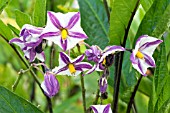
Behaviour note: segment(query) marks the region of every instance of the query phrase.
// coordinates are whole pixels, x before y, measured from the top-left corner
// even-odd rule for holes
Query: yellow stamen
[[[68,63],[68,67],[71,74],[74,74],[76,71],[74,65],[70,63],[69,65]]]
[[[139,50],[136,55],[137,58],[143,59],[144,57],[144,56]]]
[[[68,33],[66,29],[62,29],[61,32],[61,36],[64,41],[67,37],[68,35]]]
[[[105,57],[102,63],[104,65],[106,65],[106,60]]]

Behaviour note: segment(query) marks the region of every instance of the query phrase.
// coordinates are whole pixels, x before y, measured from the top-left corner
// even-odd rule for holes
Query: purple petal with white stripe
[[[108,84],[107,86],[107,81],[106,77],[104,77],[102,76],[99,81],[100,91],[102,94],[106,92],[107,88]]]
[[[69,64],[71,62],[67,55],[63,52],[60,52],[60,57],[62,61],[66,64]]]
[[[35,58],[36,54],[35,50],[33,48],[31,49],[30,50],[30,62],[33,62]]]
[[[80,64],[75,64],[75,68],[77,71],[77,68],[81,68],[82,70],[85,69],[91,69],[93,67],[89,64],[81,62]]]
[[[80,13],[79,12],[74,15],[73,16],[70,20],[66,28],[69,29],[70,29],[77,23],[80,18]]]
[[[77,32],[69,31],[69,34],[68,35],[72,38],[84,39],[88,38],[85,34]]]
[[[147,42],[141,46],[140,45],[140,49],[139,47],[140,51],[144,50],[145,48],[149,48],[151,46],[157,45],[163,42],[162,40],[158,40],[151,42]]]
[[[94,113],[99,113],[97,109],[93,106],[91,106],[92,109]]]
[[[53,36],[59,36],[61,34],[59,30],[58,32],[51,32],[45,33],[40,36],[42,38],[53,38]]]
[[[10,44],[15,42],[19,43],[23,43],[24,42],[20,39],[18,38],[14,38],[9,41]]]
[[[147,64],[151,67],[155,67],[156,66],[155,63],[154,59],[148,55],[146,54],[144,54],[144,59]]]
[[[48,15],[51,21],[56,28],[61,29],[62,29],[62,27],[59,21],[56,16],[51,13],[53,12],[48,12]]]
[[[84,58],[85,57],[84,54],[79,56],[72,62],[75,64],[82,61]]]
[[[64,41],[61,37],[60,42],[63,50],[66,51],[67,49],[67,39],[65,40]]]
[[[50,97],[50,98],[58,93],[60,87],[58,81],[54,75],[52,73],[46,72],[44,76],[44,84],[46,88],[44,91],[45,91],[46,95]]]
[[[58,70],[56,73],[57,74],[61,72],[65,71],[69,68],[68,67],[67,65],[59,69]]]
[[[109,113],[110,108],[110,104],[106,105],[106,106],[103,111],[103,113]]]
[[[146,74],[146,72],[144,72],[142,65],[140,61],[141,60],[138,60],[138,64],[137,64],[141,74],[145,76]]]

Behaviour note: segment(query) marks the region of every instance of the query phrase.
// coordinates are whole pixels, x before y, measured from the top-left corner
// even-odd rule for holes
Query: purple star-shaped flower
[[[130,57],[131,63],[132,61],[132,66],[141,74],[145,76],[146,76],[147,68],[150,67],[155,67],[155,62],[153,57],[152,56],[154,51],[159,44],[163,42],[163,41],[153,37],[146,35],[144,35],[139,37],[136,43],[135,48],[132,52],[131,56]]]
[[[112,111],[110,105],[111,104],[106,104],[108,105],[92,105],[91,107],[94,113],[112,113]]]
[[[20,34],[20,38],[13,38],[13,39],[9,41],[9,43],[13,43],[17,45],[21,48],[24,53],[24,56],[32,62],[34,61],[36,57],[43,62],[44,62],[45,58],[44,51],[43,53],[42,46],[42,38],[40,38],[41,34],[43,30],[43,28],[36,27],[31,25],[25,24],[22,28]]]
[[[50,98],[58,93],[59,89],[60,88],[59,83],[55,76],[52,72],[48,71],[47,71],[44,76],[44,80],[41,85],[42,88],[47,96],[50,97]]]
[[[107,61],[107,58],[107,57],[110,57],[111,53],[113,56],[115,52],[120,51],[125,51],[125,49],[123,47],[119,46],[118,46],[112,45],[114,46],[110,46],[106,47],[104,51],[100,51],[102,50],[98,47],[95,47],[95,50],[93,46],[92,48],[86,50],[86,52],[85,52],[87,57],[89,58],[87,59],[95,59],[95,63],[96,63],[93,67],[93,68],[89,70],[86,74],[89,74],[96,70],[97,71],[103,71],[105,69],[106,63],[111,63]],[[112,59],[113,61],[113,58],[110,59],[111,58],[108,58],[110,61]],[[113,57],[112,55],[111,57]]]
[[[87,38],[87,37],[85,33],[81,27],[80,24],[80,13],[78,12],[71,12],[64,14],[60,13],[48,12],[47,23],[47,24],[44,31],[43,30],[43,35],[44,39],[46,39],[53,42],[63,49],[64,51],[68,50],[72,48],[79,42]]]
[[[68,55],[63,52],[60,52],[59,61],[59,67],[58,67],[54,69],[53,70],[54,73],[61,75],[65,75],[76,76],[82,72],[88,70],[92,68],[91,64],[86,62],[82,62],[83,58],[84,60],[84,55],[81,55],[76,58],[77,59],[71,60],[71,59]]]

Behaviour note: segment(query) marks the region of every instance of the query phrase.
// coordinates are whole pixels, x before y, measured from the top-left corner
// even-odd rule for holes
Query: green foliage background
[[[35,98],[31,103],[26,101],[26,100],[30,101],[30,99],[34,82],[33,78],[29,72],[22,75],[21,79],[16,89],[15,94],[11,93],[13,85],[18,76],[19,69],[26,69],[26,67],[17,55],[13,49],[9,46],[8,42],[3,39],[2,36],[9,40],[19,35],[19,31],[24,24],[31,24],[42,27],[46,24],[46,11],[51,10],[57,12],[62,12],[64,13],[72,11],[80,11],[82,20],[81,21],[82,26],[89,38],[89,39],[85,41],[91,45],[94,44],[99,45],[102,49],[109,45],[120,45],[124,39],[125,31],[126,29],[135,6],[138,0],[113,0],[107,0],[109,7],[111,11],[109,20],[106,13],[104,4],[102,0],[78,0],[78,2],[80,9],[72,8],[73,0],[4,0],[0,0],[0,32],[1,36],[0,37],[0,107],[5,108],[0,110],[0,112],[8,112],[7,110],[12,109],[18,113],[23,111],[17,111],[17,107],[15,108],[14,104],[21,108],[26,112],[30,112],[27,110],[32,108],[32,112],[47,112],[46,105],[47,103],[45,97],[36,84],[35,87]],[[170,62],[169,58],[170,54],[170,35],[169,31],[170,13],[170,0],[140,0],[139,5],[134,17],[128,33],[128,38],[126,42],[126,48],[133,48],[136,40],[140,35],[147,34],[164,40],[160,47],[159,46],[154,55],[157,66],[153,75],[147,77],[143,77],[136,95],[135,100],[136,108],[139,113],[169,113],[170,99],[170,94],[169,90],[170,82],[169,72],[170,68]],[[80,113],[83,111],[81,95],[80,78],[78,77],[56,76],[60,84],[60,92],[52,99],[54,113]],[[123,113],[126,112],[126,108],[131,94],[137,82],[139,75],[133,68],[129,59],[131,53],[125,52],[124,56],[119,97],[119,113]],[[99,74],[95,72],[90,75],[85,76],[86,98],[87,106],[92,105],[98,87],[96,82],[99,78]],[[108,99],[103,101],[103,104],[111,103],[113,95],[114,71],[112,66],[110,72],[108,95]],[[47,56],[46,64],[49,64],[50,60],[50,46],[45,49],[46,58]],[[54,60],[54,65],[58,65],[58,54],[57,51]],[[36,73],[39,79],[43,82],[43,75],[37,71]],[[24,55],[19,48],[15,46],[21,55]],[[3,107],[6,100],[7,108]],[[55,50],[59,51],[58,46]]]

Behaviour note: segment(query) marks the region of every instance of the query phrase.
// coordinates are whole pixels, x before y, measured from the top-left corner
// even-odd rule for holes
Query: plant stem
[[[94,102],[93,101],[93,105],[96,105],[100,96],[100,94],[99,96],[100,90],[98,88],[97,90]]]
[[[107,2],[107,0],[103,0],[103,1],[106,11],[108,19],[109,23],[110,21],[110,12]]]
[[[81,73],[80,76],[81,81],[82,95],[83,103],[84,113],[86,113],[86,102],[85,93],[86,91],[84,85],[84,76],[81,75],[84,73]]]
[[[53,67],[53,63],[54,65],[53,61],[55,56],[55,50],[54,43],[53,43],[50,50],[50,69],[54,68]]]
[[[133,103],[134,103],[134,98],[136,93],[141,80],[142,80],[142,77],[144,76],[140,75],[140,77],[135,87],[133,92],[132,93],[131,98],[130,96],[130,101],[129,101],[126,113],[130,113],[131,108]]]
[[[119,62],[115,62],[115,70],[116,68],[115,75],[115,80],[114,78],[115,82],[114,87],[113,104],[112,106],[113,110],[113,113],[117,113],[118,101],[119,88],[120,84],[121,73],[123,60],[124,52],[121,52],[116,55],[118,57],[114,58]],[[135,7],[132,13],[126,29],[125,28],[125,32],[124,39],[122,45],[124,47],[126,46],[126,42],[130,28],[132,22],[136,12],[138,5],[140,0],[138,0],[136,3]]]

